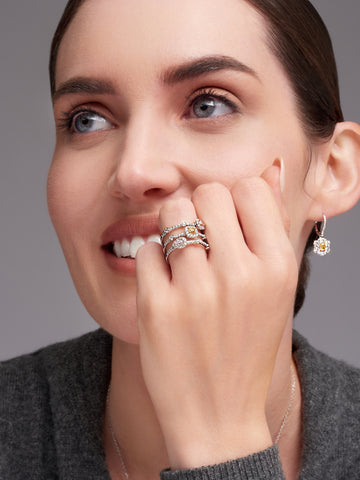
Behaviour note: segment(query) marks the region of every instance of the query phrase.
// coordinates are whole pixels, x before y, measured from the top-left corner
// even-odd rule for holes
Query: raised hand
[[[199,218],[206,224],[206,236],[211,248],[208,252],[201,246],[192,246],[173,251],[166,264],[160,245],[148,244],[138,252],[137,265],[138,297],[137,302],[141,360],[144,379],[155,408],[164,436],[172,469],[189,468],[217,463],[248,455],[271,446],[272,441],[265,414],[265,404],[281,339],[287,322],[292,314],[298,271],[295,254],[288,237],[288,222],[281,196],[278,166],[272,166],[260,177],[245,178],[238,180],[231,190],[220,184],[201,185],[194,191],[191,200],[183,198],[166,202],[160,210],[160,229]]]

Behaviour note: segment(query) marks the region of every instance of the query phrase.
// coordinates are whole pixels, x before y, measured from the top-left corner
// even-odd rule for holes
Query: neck
[[[109,410],[112,425],[126,465],[130,478],[157,478],[160,471],[169,465],[164,439],[150,398],[143,379],[138,346],[126,343],[114,337],[113,348],[111,386]],[[289,321],[289,326],[285,331],[279,350],[270,387],[266,404],[266,415],[273,442],[277,437],[284,415],[289,405],[292,379],[290,369],[292,360],[291,347],[292,325]],[[294,402],[279,442],[280,454],[282,450],[282,438],[290,439],[298,428],[300,423],[298,414],[301,403],[299,399],[300,391],[297,374],[297,386]],[[104,439],[107,461],[110,471],[116,471],[118,475],[122,470],[120,460],[113,444],[107,423],[107,416],[104,425]],[[296,373],[295,364],[292,365]]]
[[[109,402],[109,413],[119,447],[131,479],[135,477],[152,478],[151,472],[156,479],[160,471],[169,465],[165,445],[159,424],[149,395],[143,380],[138,346],[126,343],[114,338],[113,343],[111,387]],[[114,466],[114,470],[121,472],[121,465],[112,440],[109,435],[108,419],[104,422],[105,436],[105,450],[115,457],[110,463]]]

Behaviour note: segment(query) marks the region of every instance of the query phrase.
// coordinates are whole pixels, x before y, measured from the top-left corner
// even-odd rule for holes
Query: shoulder
[[[111,336],[101,329],[72,340],[55,344],[31,353],[0,363],[0,478],[17,478],[16,468],[20,468],[18,458],[22,459],[28,469],[39,471],[45,464],[52,465],[55,453],[59,448],[55,443],[54,434],[58,435],[60,428],[70,428],[73,423],[71,415],[75,403],[85,389],[87,394],[93,387],[85,382],[94,384],[108,368],[112,342]],[[48,478],[52,478],[47,470]],[[95,363],[98,368],[94,368]]]
[[[360,369],[342,360],[336,359],[312,346],[301,334],[294,330],[293,333],[293,348],[294,356],[297,361],[299,371],[305,386],[311,387],[312,391],[321,395],[331,396],[336,399],[348,402],[352,405],[357,405],[360,409]]]
[[[308,341],[294,330],[293,339],[293,353],[298,369],[301,384],[302,398],[304,456],[303,463],[304,478],[315,478],[315,470],[318,478],[359,478],[354,476],[360,467],[360,455],[358,447],[360,440],[360,369],[340,360],[333,358],[310,345]],[[334,472],[339,476],[334,476]]]
[[[54,375],[59,374],[58,368],[66,374],[69,369],[72,369],[74,363],[86,361],[88,357],[96,359],[97,354],[101,355],[103,350],[110,347],[112,337],[100,329],[74,339],[54,344],[38,350],[32,353],[24,355],[8,360],[0,362],[0,390],[3,394],[6,390],[10,396],[15,395],[26,389],[28,399],[31,391],[36,396]]]
[[[111,336],[103,330],[99,329],[80,337],[48,346],[32,353],[20,356],[0,363],[0,389],[1,393],[0,414],[7,410],[13,410],[17,406],[26,404],[27,408],[44,398],[51,384],[64,377],[70,379],[75,373],[79,375],[87,368],[89,363],[107,363],[112,341]]]

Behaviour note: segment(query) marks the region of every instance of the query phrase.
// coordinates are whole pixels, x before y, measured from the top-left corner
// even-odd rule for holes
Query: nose
[[[178,189],[181,184],[181,170],[177,164],[175,156],[179,156],[177,141],[171,133],[171,127],[165,124],[161,127],[151,116],[144,115],[141,119],[130,121],[126,127],[119,151],[116,156],[115,165],[108,183],[109,191],[111,195],[124,199],[140,202],[152,200],[170,195]]]

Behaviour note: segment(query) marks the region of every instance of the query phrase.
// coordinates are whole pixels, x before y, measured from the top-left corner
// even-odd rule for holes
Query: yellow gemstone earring
[[[330,251],[330,244],[331,242],[324,237],[324,233],[326,228],[326,217],[323,213],[323,220],[321,228],[321,231],[319,231],[318,226],[318,222],[315,222],[315,231],[319,238],[313,242],[313,249],[314,253],[319,254],[317,255],[323,256],[329,253]]]

